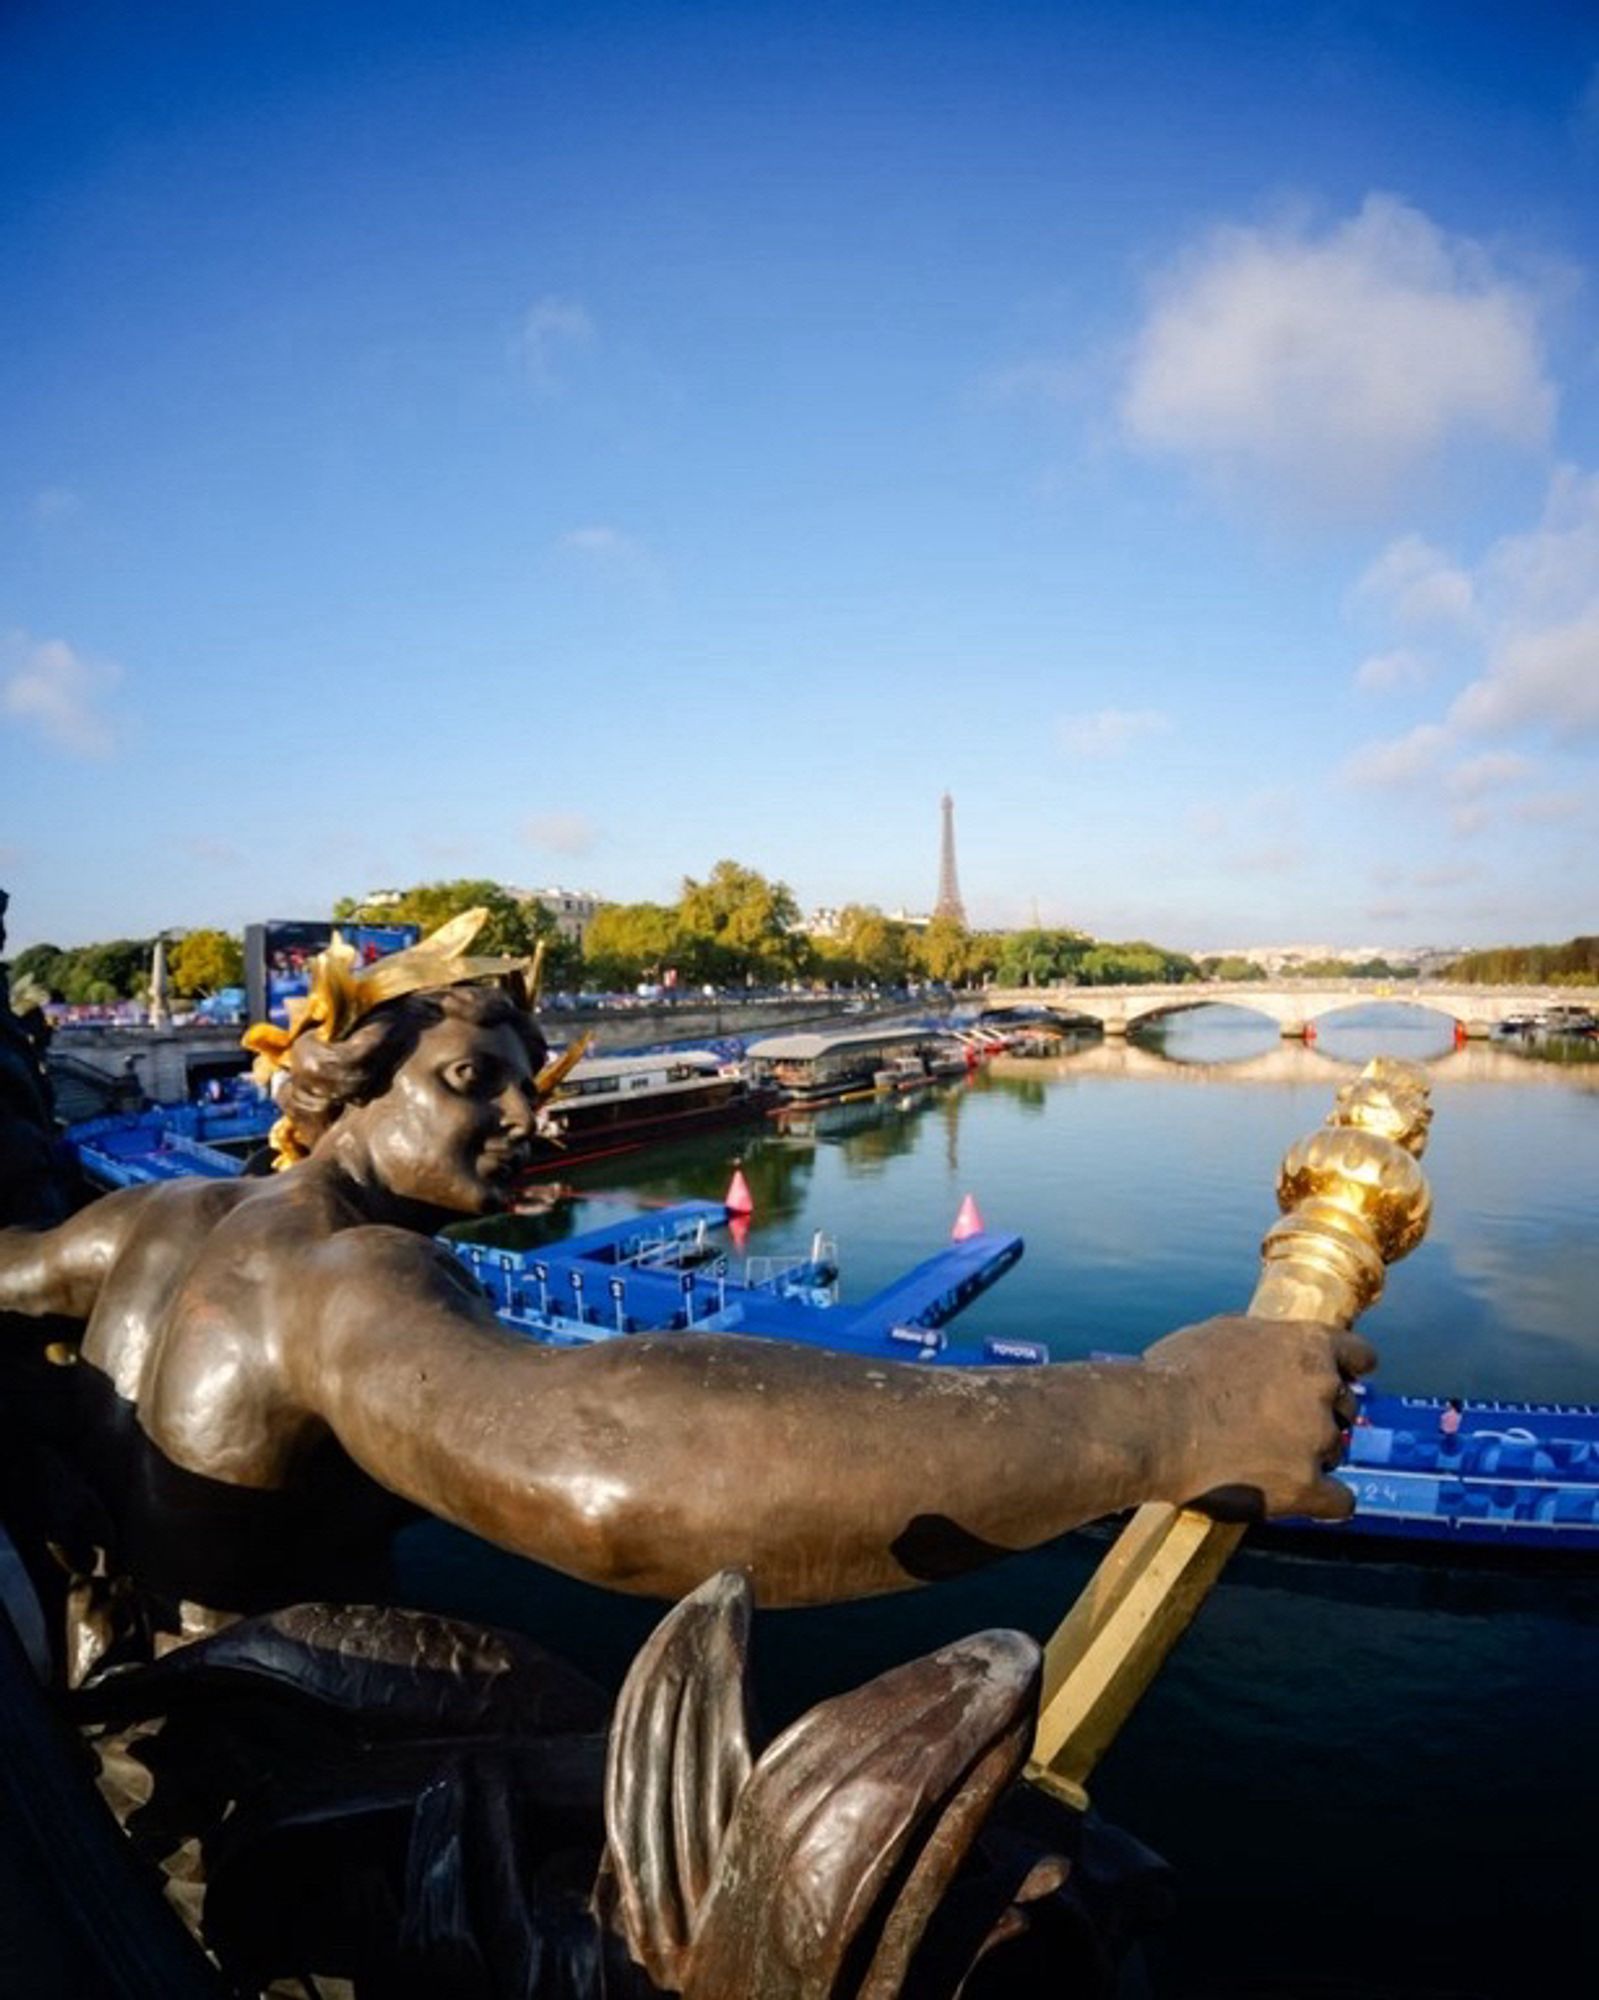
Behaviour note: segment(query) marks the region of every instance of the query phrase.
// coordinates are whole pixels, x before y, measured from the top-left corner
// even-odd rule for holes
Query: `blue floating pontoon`
[[[529,1339],[567,1348],[641,1332],[732,1332],[882,1359],[954,1365],[1031,1365],[1051,1358],[1041,1342],[993,1337],[973,1346],[947,1343],[944,1326],[1020,1260],[1022,1238],[984,1232],[941,1249],[861,1304],[840,1303],[833,1248],[818,1236],[804,1255],[736,1258],[711,1237],[730,1219],[723,1204],[698,1200],[631,1217],[528,1252],[448,1237],[439,1239],[479,1281],[506,1327]],[[1396,1396],[1366,1389],[1340,1477],[1356,1495],[1356,1513],[1347,1521],[1274,1523],[1268,1533],[1313,1548],[1333,1538],[1411,1546],[1413,1550],[1546,1550],[1599,1556],[1599,1405],[1468,1401],[1452,1441],[1440,1426],[1448,1398]],[[241,1153],[264,1137],[273,1114],[269,1103],[242,1090],[222,1101],[87,1121],[68,1130],[90,1177],[110,1188],[199,1174],[223,1179],[241,1171]]]
[[[112,1114],[73,1123],[65,1136],[77,1153],[86,1177],[103,1188],[116,1188],[194,1175],[217,1178],[238,1176],[246,1154],[264,1141],[277,1114],[268,1097],[241,1079],[216,1098],[181,1105],[153,1107],[141,1113]]]
[[[711,1238],[729,1219],[722,1204],[698,1200],[604,1226],[533,1251],[504,1249],[476,1242],[444,1239],[488,1294],[505,1326],[548,1345],[575,1346],[646,1331],[684,1333],[733,1332],[886,1359],[995,1365],[1041,1363],[1049,1357],[1041,1343],[992,1340],[972,1349],[948,1349],[942,1327],[1019,1261],[1023,1239],[985,1231],[942,1249],[866,1301],[852,1306],[839,1302],[833,1247],[818,1237],[804,1255],[735,1259]]]
[[[1451,1440],[1441,1426],[1449,1398],[1401,1396],[1367,1390],[1339,1477],[1356,1494],[1356,1514],[1337,1531],[1380,1539],[1450,1545],[1599,1551],[1599,1404],[1464,1400],[1459,1430]],[[1309,1523],[1320,1534],[1329,1524]]]

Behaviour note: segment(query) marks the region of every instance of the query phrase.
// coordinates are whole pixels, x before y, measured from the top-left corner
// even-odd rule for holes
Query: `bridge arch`
[[[1142,1007],[1130,1001],[1124,1016],[1126,1030],[1216,1006],[1249,1013],[1282,1031],[1284,1024],[1284,1011],[1270,999],[1256,999],[1240,994],[1217,995],[1200,988],[1189,994],[1179,989],[1179,996],[1160,999]]]
[[[1075,1018],[1096,1021],[1108,1036],[1123,1036],[1131,1026],[1157,1016],[1218,1002],[1239,1005],[1275,1021],[1282,1036],[1300,1037],[1331,1015],[1350,1007],[1380,1001],[1427,1009],[1459,1024],[1470,1038],[1484,1037],[1507,1018],[1557,1004],[1583,1006],[1599,1012],[1599,988],[1478,987],[1448,982],[1329,980],[1207,983],[1162,986],[990,989],[991,1007],[1038,1007],[1064,1021]]]
[[[1411,1013],[1428,1015],[1459,1028],[1469,1028],[1468,1018],[1462,1013],[1459,1004],[1446,1002],[1429,995],[1409,995],[1399,990],[1381,999],[1365,996],[1330,1001],[1306,1012],[1307,1025],[1318,1027],[1336,1022],[1340,1015],[1376,1005],[1403,1009]]]

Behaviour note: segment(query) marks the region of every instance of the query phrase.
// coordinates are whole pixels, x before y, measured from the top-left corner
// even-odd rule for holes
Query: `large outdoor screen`
[[[363,964],[417,943],[420,927],[410,924],[387,925],[276,920],[247,927],[245,935],[246,984],[249,1021],[269,1020],[287,1026],[286,1001],[306,995],[311,961],[329,945],[336,929],[355,950]]]

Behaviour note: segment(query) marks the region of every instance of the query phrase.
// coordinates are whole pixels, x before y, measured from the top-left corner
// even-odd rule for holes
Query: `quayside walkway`
[[[1063,1020],[1086,1019],[1098,1023],[1108,1037],[1124,1035],[1136,1025],[1208,1005],[1223,1004],[1244,1008],[1272,1019],[1284,1037],[1303,1039],[1327,1018],[1350,1008],[1381,1002],[1398,1002],[1438,1013],[1460,1024],[1468,1038],[1484,1038],[1511,1016],[1536,1013],[1547,1006],[1586,1007],[1599,1014],[1599,988],[1488,986],[1426,982],[1322,979],[1317,980],[1088,987],[1051,986],[989,990],[984,999],[989,1008],[1039,1007]]]

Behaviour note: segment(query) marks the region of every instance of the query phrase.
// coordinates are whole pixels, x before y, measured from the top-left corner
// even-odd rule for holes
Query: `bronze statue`
[[[0,962],[0,1225],[37,1226],[59,1222],[72,1210],[75,1178],[54,1135],[52,1087],[44,1059],[51,1031],[39,1000],[14,1007],[5,968]],[[8,893],[0,888],[0,960],[5,948]]]
[[[600,1584],[675,1599],[724,1566],[747,1570],[762,1604],[812,1603],[891,1590],[974,1566],[1147,1498],[1186,1501],[1217,1492],[1265,1513],[1345,1513],[1349,1491],[1326,1475],[1351,1412],[1350,1381],[1374,1362],[1359,1336],[1313,1324],[1261,1339],[1245,1320],[1221,1319],[1156,1341],[1139,1367],[1072,1364],[1006,1372],[883,1365],[733,1336],[636,1336],[574,1352],[541,1349],[506,1332],[432,1234],[445,1220],[500,1207],[526,1158],[546,1046],[530,1017],[500,990],[462,983],[402,994],[329,1040],[303,1031],[290,1044],[281,1109],[307,1156],[291,1172],[262,1181],[173,1183],[112,1193],[53,1231],[0,1235],[0,1309],[84,1320],[82,1353],[173,1467],[232,1488],[286,1492],[329,1444],[384,1489],[512,1550]]]
[[[335,1611],[289,1631],[281,1607],[316,1594],[341,1603],[382,1597],[375,1569],[398,1500],[556,1568],[616,1589],[684,1599],[716,1572],[736,1571],[762,1605],[825,1603],[946,1577],[1146,1499],[1208,1502],[1239,1512],[1345,1514],[1352,1496],[1328,1475],[1373,1351],[1348,1329],[1219,1319],[1157,1340],[1139,1365],[934,1371],[722,1335],[636,1335],[573,1352],[540,1348],[508,1333],[433,1233],[444,1221],[501,1207],[527,1159],[539,1098],[557,1076],[514,969],[465,957],[473,925],[461,919],[425,946],[359,973],[333,952],[288,1031],[254,1030],[254,1044],[281,1086],[276,1144],[289,1171],[265,1179],[171,1183],[110,1194],[56,1229],[0,1232],[0,1311],[83,1322],[69,1431],[103,1445],[96,1498],[80,1507],[82,1546],[116,1535],[122,1555],[79,1565],[73,1680],[93,1682],[86,1699],[134,1714],[265,1646],[310,1685],[372,1654]],[[651,1977],[709,1997],[756,1990],[736,1984],[800,1809],[782,1788],[797,1776],[810,1813],[824,1768],[783,1760],[779,1779],[732,1740],[717,1823],[671,1836],[701,1867],[666,1943],[642,1834],[610,1785],[615,1930]],[[1003,1640],[965,1661],[997,1706],[967,1739],[941,1693],[910,1761],[966,1744],[910,1818],[931,1814],[921,1893],[880,1910],[882,1976],[859,1989],[887,1996],[994,1792],[1025,1755],[1038,1674],[1030,1642]],[[138,1572],[147,1659],[182,1637],[196,1643],[140,1677],[95,1676],[127,1638],[128,1601],[114,1583],[120,1561]],[[394,1671],[439,1645],[393,1612],[381,1628]],[[879,1698],[862,1690],[860,1709],[812,1731],[833,1757]],[[795,1994],[854,1991],[837,1959],[791,1983]],[[223,1858],[244,1836],[215,1798],[212,1827]],[[569,1767],[545,1745],[532,1763],[558,1790]],[[446,1677],[474,1686],[459,1640],[449,1640]],[[152,1755],[179,1757],[182,1730],[169,1724]],[[863,1854],[844,1839],[837,1894]],[[745,1871],[703,1873],[723,1847]],[[625,1701],[619,1741],[641,1741]],[[943,1688],[943,1667],[907,1683]]]

